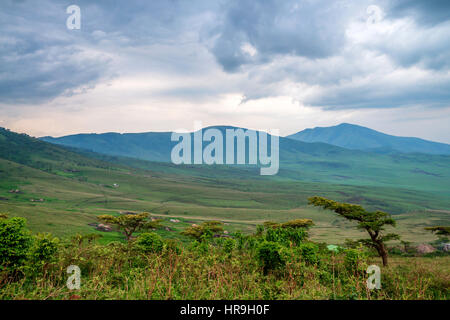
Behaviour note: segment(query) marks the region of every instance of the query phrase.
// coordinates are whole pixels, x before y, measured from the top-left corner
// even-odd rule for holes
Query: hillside
[[[317,224],[313,232],[314,239],[341,242],[346,238],[360,236],[360,232],[344,222],[336,222],[335,215],[307,206],[307,198],[315,194],[338,200],[361,204],[373,210],[378,209],[394,213],[400,222],[399,232],[412,242],[432,239],[433,235],[423,230],[424,225],[440,224],[448,222],[448,214],[444,212],[450,205],[447,189],[438,183],[421,189],[435,188],[439,191],[416,190],[396,184],[392,177],[384,186],[356,183],[364,180],[362,175],[351,184],[343,185],[333,174],[337,170],[351,171],[351,167],[323,165],[327,162],[312,156],[299,167],[295,161],[283,165],[279,176],[269,177],[260,176],[254,167],[239,168],[231,166],[177,166],[170,163],[151,162],[129,158],[108,156],[85,151],[80,153],[8,131],[0,139],[0,212],[26,217],[32,230],[41,232],[48,231],[63,237],[79,232],[83,233],[98,232],[88,223],[95,223],[97,215],[125,211],[148,211],[166,220],[172,231],[160,231],[166,238],[181,237],[179,232],[190,223],[214,219],[226,222],[230,231],[239,229],[249,232],[255,228],[255,224],[269,220],[282,221],[297,218],[312,218]],[[420,160],[440,171],[445,163],[439,158]],[[411,184],[418,173],[411,173],[409,178],[397,173],[396,179],[401,179],[404,184]],[[121,238],[117,233],[102,233],[104,241]],[[448,179],[425,175],[431,181],[448,183]],[[398,159],[398,170],[413,159]],[[176,225],[167,220],[175,217],[183,221]],[[355,152],[360,154],[368,159],[371,155]],[[385,176],[388,176],[389,169],[385,169]],[[17,152],[22,156],[13,158]],[[44,201],[33,202],[33,198]],[[364,161],[359,166],[363,169]]]
[[[310,143],[317,142],[325,143],[349,149],[370,151],[382,153],[393,152],[435,154],[450,154],[450,144],[439,143],[411,137],[399,137],[386,134],[361,126],[344,123],[339,125],[330,127],[318,127],[311,129],[306,129],[297,133],[287,136],[287,138]]]
[[[397,153],[381,154],[347,149],[323,143],[308,143],[287,138],[280,137],[280,168],[278,174],[266,179],[317,182],[348,185],[383,186],[398,188],[402,188],[447,194],[450,187],[450,155],[405,154]],[[148,163],[135,161],[131,158],[143,160],[170,162],[170,152],[177,142],[170,141],[170,133],[140,133],[122,134],[114,133],[77,135],[58,138],[42,138],[46,141],[72,147],[81,148],[86,155],[99,158],[98,153],[114,157],[112,158],[102,157],[107,161],[118,161],[124,165],[137,165],[142,168],[149,168]],[[157,165],[168,172],[175,172],[182,168],[182,174],[195,175],[201,175],[223,179],[230,175],[248,179],[259,179],[257,171],[250,166],[242,167],[237,171],[227,166],[165,166]],[[228,127],[220,126],[215,128],[224,132]]]

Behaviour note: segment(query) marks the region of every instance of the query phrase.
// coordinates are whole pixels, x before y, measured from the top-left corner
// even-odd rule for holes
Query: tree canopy
[[[385,226],[388,225],[394,227],[396,226],[396,221],[388,213],[380,211],[366,211],[362,206],[358,205],[338,202],[321,197],[316,196],[308,199],[310,204],[332,211],[349,220],[356,221],[358,224],[358,228],[366,230],[371,238],[369,239],[360,239],[359,242],[376,249],[381,257],[385,266],[388,264],[387,253],[385,245],[387,241],[399,239],[399,235],[392,233],[384,234]]]
[[[155,229],[155,228],[159,227],[161,220],[148,220],[149,213],[144,212],[139,214],[123,214],[119,216],[106,215],[102,215],[97,218],[104,223],[110,224],[114,226],[118,229],[123,232],[126,237],[127,241],[129,241],[134,233],[141,230]]]

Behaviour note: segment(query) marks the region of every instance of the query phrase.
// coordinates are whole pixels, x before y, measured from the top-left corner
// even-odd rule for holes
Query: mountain
[[[49,137],[42,137],[40,140],[55,144],[87,150],[98,153],[117,156],[123,156],[152,161],[161,161],[166,162],[170,161],[171,143],[171,132],[165,132],[131,133],[120,134],[122,133],[113,133],[93,134],[79,134],[66,136],[57,138]]]
[[[82,155],[70,148],[65,148],[36,139],[25,134],[20,134],[0,127],[0,158],[33,168],[43,170],[48,172],[58,170],[68,170],[80,166],[87,166],[108,168],[109,164],[97,159]]]
[[[279,145],[280,155],[279,173],[266,179],[332,183],[349,185],[403,188],[435,192],[445,195],[450,185],[450,155],[436,155],[417,153],[400,153],[392,152],[383,154],[343,148],[324,143],[308,143],[288,138],[280,137]],[[73,148],[89,157],[128,166],[132,166],[144,169],[152,170],[156,167],[164,172],[194,176],[211,177],[218,179],[224,179],[229,175],[242,179],[260,179],[259,173],[254,166],[239,166],[240,171],[234,166],[215,165],[211,166],[189,165],[182,166],[172,165],[170,156],[172,148],[179,142],[170,141],[171,132],[149,132],[147,133],[129,133],[81,134],[57,138],[45,137],[40,139],[53,143]],[[213,128],[225,133],[226,129],[236,127],[218,126]],[[203,147],[208,144],[204,142]]]
[[[450,154],[450,145],[448,144],[434,142],[412,137],[401,137],[385,134],[362,126],[345,123],[339,125],[330,127],[318,127],[311,129],[306,129],[286,137],[291,139],[306,142],[321,142],[349,149],[369,151],[383,153],[394,152],[436,154]]]
[[[40,140],[54,144],[81,149],[92,152],[114,156],[130,157],[143,160],[165,162],[171,162],[171,150],[179,141],[171,141],[171,136],[172,132],[147,132],[145,133],[122,133],[80,134],[65,136],[57,138],[49,137],[42,137]],[[326,155],[330,153],[344,153],[348,154],[353,152],[338,147],[321,143],[308,143],[280,137],[281,158],[286,160],[296,158],[303,154],[317,156]],[[227,129],[248,129],[229,126],[213,126],[202,129],[217,129],[223,134],[224,140],[224,149],[226,146],[225,136]],[[203,148],[209,143],[204,142]],[[193,142],[193,133],[191,133],[191,138]]]
[[[450,156],[392,154],[386,155],[350,150],[321,143],[306,143],[289,139],[280,139],[280,170],[277,176],[260,176],[258,168],[245,166],[205,165],[176,165],[169,162],[153,162],[126,157],[106,155],[79,149],[51,144],[23,134],[19,134],[0,128],[0,212],[5,212],[12,216],[26,217],[33,232],[51,232],[58,236],[69,237],[77,233],[84,234],[95,232],[103,235],[102,242],[117,241],[123,237],[118,233],[104,233],[94,230],[98,215],[129,211],[137,212],[146,211],[165,219],[172,229],[160,231],[169,238],[173,238],[186,226],[210,219],[223,221],[239,229],[249,230],[263,221],[284,221],[300,218],[313,218],[317,225],[314,237],[319,240],[342,241],[349,237],[335,221],[335,217],[330,213],[307,206],[307,197],[319,195],[340,201],[361,204],[371,210],[380,210],[397,214],[402,223],[400,233],[419,241],[416,236],[422,234],[425,219],[441,224],[448,222],[450,170]],[[178,226],[169,222],[170,217],[190,222]],[[154,135],[143,135],[154,140]]]

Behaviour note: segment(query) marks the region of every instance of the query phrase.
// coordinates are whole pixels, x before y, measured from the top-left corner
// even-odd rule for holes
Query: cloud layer
[[[447,117],[450,106],[450,5],[448,1],[391,0],[373,1],[288,0],[284,1],[220,0],[165,1],[73,0],[82,10],[81,30],[67,30],[66,25],[68,3],[52,0],[43,0],[38,2],[3,0],[0,8],[0,125],[37,134],[62,134],[71,132],[109,130],[113,123],[118,131],[174,129],[178,126],[188,127],[194,118],[213,124],[238,124],[249,127],[286,127],[285,134],[300,130],[305,126],[332,125],[341,120],[362,123],[375,128],[385,129],[386,122],[392,124],[391,134],[410,134],[405,125],[398,125],[402,114],[410,114],[410,125],[418,124],[420,117],[427,117],[426,126],[421,119],[422,137],[450,143],[450,130],[441,121]],[[63,127],[56,123],[64,118],[79,119]],[[87,121],[88,117],[97,119],[96,124]],[[110,119],[108,123],[101,122],[104,117]],[[380,117],[372,117],[375,110]]]

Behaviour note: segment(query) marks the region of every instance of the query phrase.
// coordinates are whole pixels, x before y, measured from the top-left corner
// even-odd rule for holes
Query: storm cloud
[[[313,108],[325,116],[326,112],[375,109],[446,110],[450,107],[450,1],[390,0],[335,1],[323,0],[227,0],[167,0],[163,1],[133,0],[14,1],[4,0],[0,4],[0,113],[6,124],[25,123],[21,115],[32,116],[28,110],[53,110],[62,117],[75,109],[103,113],[108,108],[113,112],[128,114],[120,108],[147,110],[183,119],[192,114],[216,117],[220,123],[230,111],[257,108],[258,103],[266,113],[268,102],[293,100],[300,108]],[[66,8],[73,3],[81,8],[81,30],[67,30],[66,25]],[[260,113],[253,118],[265,123]]]

